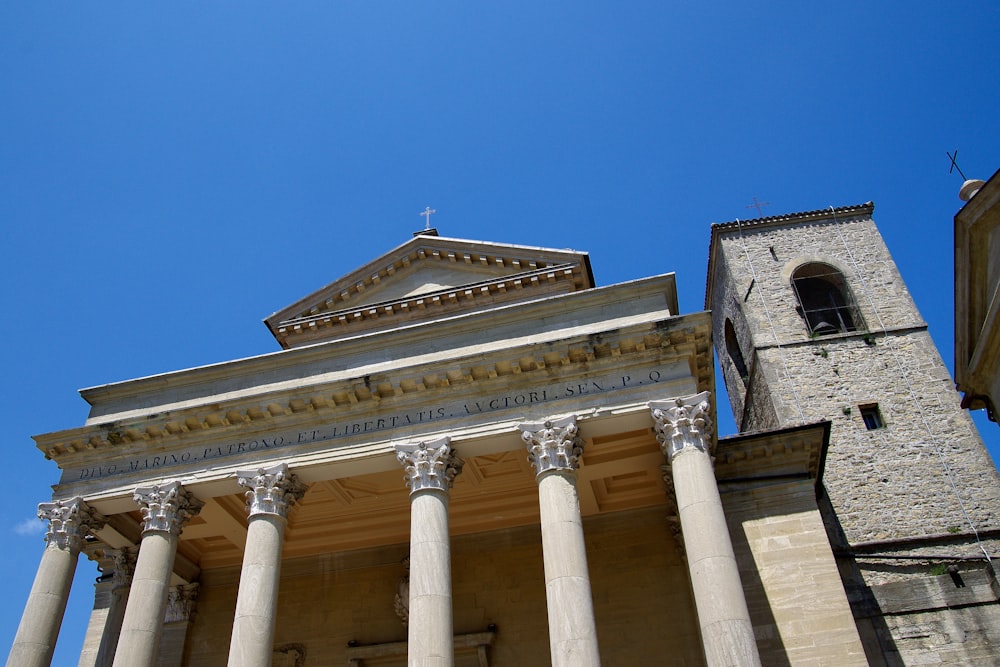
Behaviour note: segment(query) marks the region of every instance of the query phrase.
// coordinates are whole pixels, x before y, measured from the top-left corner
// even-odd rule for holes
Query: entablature
[[[190,406],[164,414],[104,423],[37,437],[37,445],[63,469],[62,485],[80,492],[108,485],[113,478],[142,479],[197,468],[228,467],[237,463],[293,455],[361,459],[382,453],[390,441],[403,437],[422,437],[441,430],[481,433],[491,424],[571,410],[596,410],[640,403],[650,394],[656,397],[710,389],[714,384],[709,313],[702,313],[572,336],[558,340],[473,352],[461,356],[415,364],[402,363],[363,375],[348,375],[334,381],[255,394],[239,400]]]

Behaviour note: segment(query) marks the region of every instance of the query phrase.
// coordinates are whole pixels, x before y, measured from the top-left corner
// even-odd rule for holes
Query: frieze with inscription
[[[284,431],[220,444],[192,447],[179,451],[129,458],[80,468],[67,468],[62,475],[63,484],[139,474],[180,466],[210,465],[252,454],[266,454],[279,450],[299,449],[322,442],[340,440],[368,434],[376,434],[452,420],[527,408],[534,405],[641,388],[676,378],[668,366],[656,366],[632,372],[543,386],[524,390],[445,403],[415,411],[403,412],[389,412],[368,418],[338,420],[318,428]]]

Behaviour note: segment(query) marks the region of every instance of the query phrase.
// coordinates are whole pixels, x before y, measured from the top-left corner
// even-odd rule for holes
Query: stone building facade
[[[831,437],[823,474],[823,515],[871,664],[925,664],[928,659],[950,664],[983,664],[998,660],[1000,621],[995,575],[990,563],[1000,545],[1000,478],[959,398],[922,319],[872,219],[870,204],[713,226],[706,305],[713,312],[713,330],[728,394],[740,430],[751,432],[822,419],[831,421]]]
[[[672,273],[598,288],[587,253],[443,238],[430,229],[266,319],[280,352],[83,390],[92,412],[83,427],[36,437],[37,446],[63,471],[52,500],[39,506],[51,529],[8,665],[48,665],[79,554],[95,560],[102,572],[80,665],[591,665],[852,665],[909,660],[920,644],[943,658],[985,655],[995,635],[996,582],[982,558],[995,552],[997,478],[971,429],[941,445],[912,434],[899,379],[871,385],[873,374],[906,353],[921,370],[902,384],[917,390],[936,420],[961,427],[964,413],[946,408],[946,374],[870,220],[871,206],[836,211],[872,253],[871,266],[886,292],[885,329],[861,331],[862,309],[851,332],[832,334],[813,317],[817,337],[802,336],[803,320],[776,291],[810,236],[781,240],[781,233],[829,224],[823,213],[756,222],[757,247],[740,224],[713,227],[709,312],[679,314]],[[718,440],[714,427],[714,336],[742,434]],[[882,409],[883,433],[848,436],[868,418],[873,401]],[[926,462],[938,462],[944,451],[952,478],[964,480],[953,496]],[[843,260],[819,243],[810,254],[849,271]],[[953,626],[966,629],[968,642],[937,638]],[[750,305],[755,290],[766,290],[765,309]]]

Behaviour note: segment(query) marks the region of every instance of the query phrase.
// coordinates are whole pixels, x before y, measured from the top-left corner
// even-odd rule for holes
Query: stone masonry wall
[[[870,665],[994,664],[1000,661],[995,632],[1000,589],[983,553],[997,554],[1000,531],[1000,477],[966,411],[961,409],[955,386],[870,216],[845,219],[743,228],[742,238],[736,231],[718,233],[713,296],[713,331],[721,359],[723,322],[730,317],[741,339],[751,337],[757,360],[744,428],[768,427],[757,402],[770,402],[780,426],[830,419],[831,435],[823,482],[830,508],[823,516]],[[841,270],[862,318],[857,332],[810,337],[789,279],[796,267],[812,261],[827,263]],[[868,431],[860,409],[877,404],[884,426]],[[962,587],[953,582],[947,568],[966,574]],[[758,390],[758,371],[768,391]]]
[[[762,662],[766,665],[799,665],[839,667],[868,664],[816,502],[812,480],[798,480],[794,482],[722,485],[722,498]]]
[[[770,397],[781,425],[829,419],[833,424],[824,482],[849,542],[971,531],[967,515],[979,529],[1000,528],[1000,479],[966,412],[960,409],[958,393],[870,216],[842,220],[774,227],[744,227],[742,238],[734,232],[720,239],[725,260],[714,276],[717,289],[724,284],[734,297],[754,284],[747,300],[728,298],[725,290],[711,300],[724,309],[713,314],[713,330],[722,356],[720,335],[726,316],[732,320],[739,336],[750,335],[757,350],[757,364],[769,381]],[[866,325],[857,332],[810,338],[789,281],[793,269],[806,261],[822,261],[841,268]],[[877,403],[886,427],[868,432],[861,417],[860,407]]]
[[[801,404],[804,421],[832,420],[831,439],[823,480],[849,543],[971,532],[970,518],[978,530],[1000,528],[1000,478],[966,413],[959,407],[957,396],[925,330],[877,337],[872,345],[857,337],[826,338],[785,348],[783,363],[777,349],[761,350],[760,357],[772,368],[783,364],[795,370],[792,387],[780,387],[777,399]],[[885,427],[868,431],[860,411],[863,405],[877,405]],[[897,359],[912,360],[898,365]]]

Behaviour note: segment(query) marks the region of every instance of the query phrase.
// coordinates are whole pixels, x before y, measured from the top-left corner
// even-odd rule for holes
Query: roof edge
[[[759,228],[801,222],[813,222],[825,220],[835,220],[839,215],[853,217],[864,215],[871,216],[875,207],[874,202],[870,200],[861,204],[836,207],[831,206],[823,209],[743,220],[738,218],[732,221],[711,224],[710,240],[708,254],[708,271],[707,271],[704,308],[709,311],[711,304],[715,259],[715,251],[717,247],[717,238],[719,234],[735,230],[740,231],[744,228]]]

